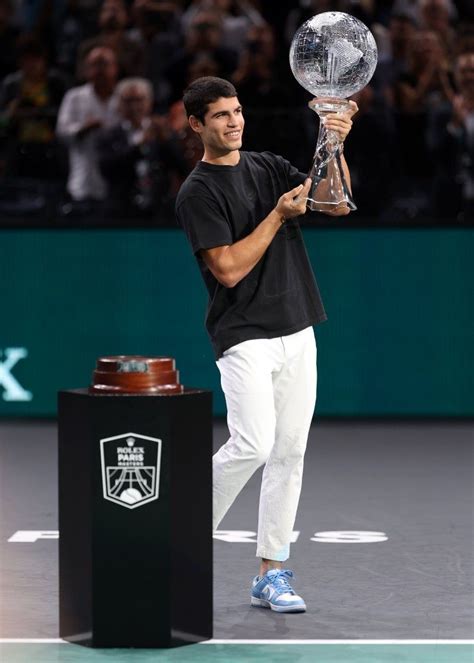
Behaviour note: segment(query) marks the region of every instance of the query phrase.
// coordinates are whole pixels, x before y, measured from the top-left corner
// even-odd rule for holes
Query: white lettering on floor
[[[384,532],[366,531],[324,531],[322,532],[316,532],[310,540],[314,542],[333,543],[365,543],[380,542],[388,540],[388,536]]]
[[[370,543],[387,541],[388,537],[386,533],[373,531],[323,531],[321,532],[316,532],[309,541],[327,543]],[[33,543],[39,540],[52,539],[59,539],[59,531],[55,530],[50,531],[38,530],[19,530],[12,535],[7,541],[11,543]],[[215,530],[213,537],[214,539],[228,543],[256,543],[257,532],[253,531],[239,530]],[[300,531],[293,531],[290,540],[291,543],[295,543],[299,540]]]
[[[33,543],[41,539],[59,539],[59,531],[46,531],[24,530],[19,530],[12,535],[8,540],[8,542],[13,543]]]

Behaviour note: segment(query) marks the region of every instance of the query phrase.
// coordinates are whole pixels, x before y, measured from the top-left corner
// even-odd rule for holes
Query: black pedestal
[[[212,638],[212,392],[191,389],[176,395],[121,395],[89,394],[86,388],[59,392],[58,404],[59,452],[59,485],[60,637],[95,647],[166,647]]]

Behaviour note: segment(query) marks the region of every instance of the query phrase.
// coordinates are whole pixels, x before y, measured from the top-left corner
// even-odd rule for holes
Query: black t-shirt
[[[238,165],[225,166],[199,162],[183,184],[179,192],[176,203],[177,220],[185,231],[202,273],[209,295],[206,324],[217,359],[228,348],[245,340],[276,337],[293,333],[327,319],[297,219],[288,219],[278,231],[259,262],[234,288],[228,288],[219,283],[200,256],[199,251],[237,242],[250,234],[275,206],[281,195],[303,182],[306,176],[281,157],[268,152],[259,153],[241,151]]]

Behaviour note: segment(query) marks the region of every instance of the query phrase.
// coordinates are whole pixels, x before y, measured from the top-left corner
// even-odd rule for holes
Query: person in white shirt
[[[98,201],[105,200],[107,193],[107,187],[99,169],[97,155],[97,137],[100,129],[112,126],[119,121],[117,106],[114,94],[118,70],[116,55],[109,47],[98,47],[92,49],[87,55],[84,62],[84,77],[87,82],[83,85],[70,89],[64,97],[59,112],[56,130],[58,137],[66,142],[69,155],[69,173],[67,189],[72,199],[76,201],[94,200]]]

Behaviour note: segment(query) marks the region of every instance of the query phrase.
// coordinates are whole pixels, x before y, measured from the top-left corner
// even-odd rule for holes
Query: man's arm
[[[264,220],[256,227],[254,231],[244,238],[230,245],[221,246],[201,251],[200,253],[207,266],[218,281],[227,288],[231,288],[238,284],[255,266],[261,258],[286,219],[295,217],[305,213],[306,209],[306,200],[312,180],[307,179],[304,185],[300,185],[281,196],[276,206]]]
[[[102,124],[100,120],[85,115],[82,102],[77,88],[73,88],[65,94],[59,109],[56,130],[57,136],[64,141],[69,143],[83,136],[93,129],[99,128]]]

